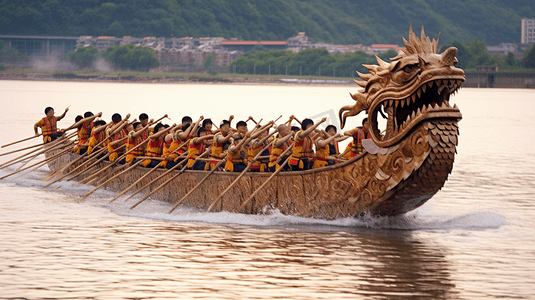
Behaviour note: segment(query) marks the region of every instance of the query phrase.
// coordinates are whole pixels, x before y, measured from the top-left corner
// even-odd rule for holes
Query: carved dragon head
[[[363,81],[355,81],[362,88],[359,93],[349,94],[357,103],[342,107],[339,112],[342,129],[344,127],[347,117],[354,116],[363,111],[368,112],[370,135],[375,144],[380,147],[388,147],[398,142],[415,126],[426,119],[441,118],[448,118],[461,119],[462,115],[457,106],[451,107],[449,103],[450,95],[456,92],[461,86],[465,79],[463,70],[455,67],[457,50],[454,46],[449,48],[441,54],[437,54],[438,40],[431,41],[425,34],[422,26],[421,36],[419,39],[411,28],[409,32],[409,41],[403,38],[405,46],[400,54],[391,59],[392,63],[388,63],[376,57],[378,65],[363,65],[369,70],[369,74],[357,73]],[[388,114],[387,127],[383,135],[379,130],[377,119],[379,113],[383,111]]]

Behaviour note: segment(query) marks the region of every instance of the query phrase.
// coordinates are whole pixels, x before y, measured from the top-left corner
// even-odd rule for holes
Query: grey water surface
[[[285,216],[272,209],[265,215],[248,215],[228,213],[207,213],[181,205],[173,214],[166,214],[172,203],[148,200],[133,210],[128,209],[139,197],[107,203],[116,194],[101,189],[83,202],[80,197],[93,187],[62,181],[45,188],[46,167],[17,178],[13,176],[0,181],[0,299],[360,299],[399,299],[404,298],[449,299],[535,298],[535,90],[509,89],[462,89],[451,101],[459,106],[462,112],[458,153],[452,174],[443,189],[422,207],[401,217],[391,218],[360,217],[325,220]],[[115,111],[136,117],[143,111],[156,119],[166,113],[172,118],[167,123],[179,122],[183,115],[211,117],[216,123],[234,113],[237,121],[251,116],[265,121],[294,114],[298,117],[328,117],[330,123],[337,124],[336,113],[341,106],[353,103],[348,93],[357,91],[357,86],[228,85],[147,84],[0,81],[0,97],[3,111],[0,125],[0,145],[33,135],[33,124],[40,119],[46,106],[55,107],[57,116],[70,104],[70,110],[60,127],[71,125],[75,116],[89,110],[100,112],[107,121]],[[33,140],[2,149],[0,153],[35,144]],[[351,118],[348,127],[359,125],[363,116]],[[13,172],[18,165],[0,170],[0,177]],[[0,164],[17,156],[8,155],[0,157]]]

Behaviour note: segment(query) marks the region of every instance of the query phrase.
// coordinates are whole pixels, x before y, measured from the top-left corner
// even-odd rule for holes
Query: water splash
[[[498,228],[507,224],[505,216],[491,211],[481,211],[443,214],[439,209],[434,209],[431,203],[414,211],[401,216],[389,217],[382,217],[365,214],[355,217],[346,217],[328,220],[287,215],[282,214],[279,210],[271,207],[266,207],[263,215],[254,215],[225,212],[207,212],[199,209],[181,206],[171,214],[167,213],[174,204],[167,202],[149,199],[134,209],[129,209],[133,204],[140,200],[142,196],[135,196],[125,202],[123,196],[111,204],[107,202],[117,194],[101,188],[84,200],[81,196],[92,190],[95,186],[87,186],[74,181],[68,181],[64,180],[53,184],[45,189],[52,192],[68,195],[71,200],[86,205],[105,207],[117,215],[158,220],[180,222],[197,222],[217,224],[268,227],[306,227],[315,231],[320,227],[326,231],[342,229],[356,228],[376,230],[440,230],[463,229],[479,229]],[[28,187],[43,188],[46,182],[39,180],[48,175],[48,168],[44,167],[19,178],[9,178],[5,181]],[[16,166],[0,170],[2,176],[15,170]]]

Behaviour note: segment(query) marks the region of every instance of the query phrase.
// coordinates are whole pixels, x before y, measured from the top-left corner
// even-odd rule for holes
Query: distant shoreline
[[[69,72],[50,74],[52,73],[22,72],[15,73],[13,72],[0,72],[0,80],[48,81],[87,82],[104,82],[127,83],[156,83],[179,84],[233,84],[252,85],[257,84],[280,85],[310,85],[333,86],[352,86],[356,84],[351,80],[345,80],[298,78],[286,78],[282,79],[278,78],[252,77],[227,76],[223,77],[214,76],[200,77],[195,76],[173,77],[132,76],[110,75],[82,74],[67,73]]]

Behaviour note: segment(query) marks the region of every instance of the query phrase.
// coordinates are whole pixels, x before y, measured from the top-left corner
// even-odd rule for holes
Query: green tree
[[[85,47],[80,47],[74,51],[72,51],[67,54],[67,58],[69,62],[73,63],[82,69],[86,69],[92,66],[93,62],[97,59],[98,55],[98,49],[93,45]]]
[[[212,69],[214,66],[214,54],[212,53],[208,53],[205,58],[205,60],[203,64],[203,67],[208,69]]]
[[[535,69],[535,43],[533,46],[528,49],[524,51],[523,57],[521,63],[522,66],[526,68],[533,69]]]
[[[509,52],[506,57],[505,60],[506,63],[510,66],[514,66],[518,65],[518,62],[515,57],[513,53],[511,52]]]
[[[149,47],[139,46],[135,46],[132,44],[125,44],[107,48],[102,53],[103,57],[110,61],[118,68],[126,70],[134,70],[147,71],[151,68],[159,65],[159,61],[154,54],[154,50]]]
[[[0,40],[0,62],[5,63],[27,62],[29,59],[27,55],[19,52],[15,49],[9,46],[2,40]]]

